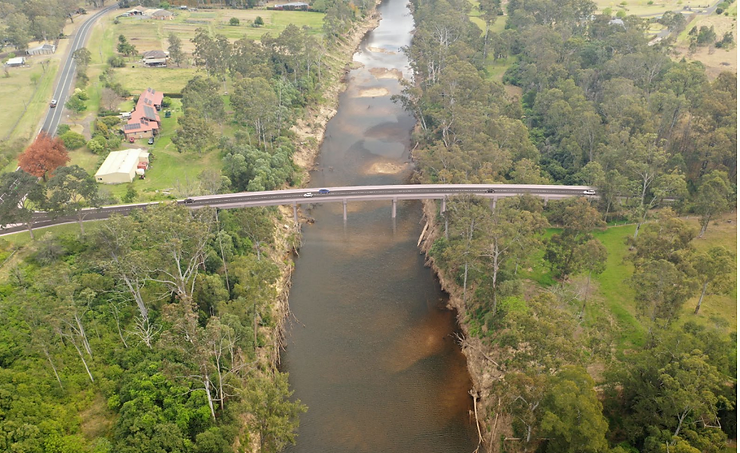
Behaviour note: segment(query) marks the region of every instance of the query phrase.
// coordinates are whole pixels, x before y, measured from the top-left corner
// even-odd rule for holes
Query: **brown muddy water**
[[[446,299],[415,245],[421,232],[421,205],[417,202],[399,202],[396,220],[391,219],[391,202],[349,202],[347,224],[343,220],[341,204],[304,206],[304,211],[317,222],[303,227],[303,245],[296,263],[289,303],[294,317],[289,323],[287,347],[282,356],[281,370],[289,372],[294,395],[309,407],[301,417],[296,446],[287,449],[290,453],[370,452],[439,453],[472,452],[478,440],[469,414],[473,403],[467,392],[471,385],[464,358],[455,340],[456,325],[454,312],[445,309]],[[400,92],[399,77],[412,77],[406,56],[399,49],[409,44],[414,25],[406,0],[386,0],[378,7],[382,17],[379,27],[365,37],[354,60],[363,66],[348,73],[348,88],[340,97],[337,115],[329,122],[316,169],[312,174],[312,187],[407,183],[410,173],[410,133],[415,120],[389,98]]]

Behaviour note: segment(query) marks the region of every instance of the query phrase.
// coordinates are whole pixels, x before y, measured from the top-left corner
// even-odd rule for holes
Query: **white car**
[[[586,195],[596,195],[596,191],[591,189],[587,189],[589,190],[584,190],[583,194]]]
[[[313,197],[313,193],[309,192],[308,193],[304,193],[304,195],[303,196],[307,198]]]

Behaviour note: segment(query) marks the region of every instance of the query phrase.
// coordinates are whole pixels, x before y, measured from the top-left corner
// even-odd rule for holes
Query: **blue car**
[[[328,194],[331,192],[327,189],[323,188],[321,189],[319,189],[318,193],[321,194]]]

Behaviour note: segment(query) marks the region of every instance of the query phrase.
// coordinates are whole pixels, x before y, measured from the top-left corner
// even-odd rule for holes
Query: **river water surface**
[[[469,415],[473,403],[467,392],[471,386],[464,357],[455,341],[456,324],[454,314],[445,308],[446,299],[415,245],[421,230],[421,205],[417,202],[399,202],[396,221],[391,218],[391,202],[348,202],[348,221],[344,224],[341,203],[303,207],[317,222],[303,227],[303,245],[296,263],[289,303],[294,316],[290,324],[286,351],[282,355],[282,370],[289,372],[294,395],[308,406],[308,412],[302,415],[296,445],[287,450],[296,453],[365,452],[448,453],[473,451],[477,436]],[[365,37],[354,60],[363,66],[349,72],[347,90],[340,96],[338,113],[328,124],[316,171],[312,172],[312,187],[406,183],[410,174],[410,134],[415,120],[389,98],[400,91],[399,77],[411,78],[408,60],[399,48],[409,44],[414,25],[406,0],[386,0],[378,7],[382,18],[379,27]]]

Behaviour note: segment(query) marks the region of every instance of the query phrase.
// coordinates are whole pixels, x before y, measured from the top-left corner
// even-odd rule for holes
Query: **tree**
[[[7,225],[19,223],[26,223],[32,240],[34,237],[32,229],[33,225],[33,215],[34,209],[30,204],[32,203],[39,207],[44,203],[44,191],[37,178],[23,171],[9,172],[0,175],[0,220],[0,230]]]
[[[217,82],[213,79],[196,75],[194,78],[190,79],[182,90],[182,106],[184,111],[191,109],[195,109],[200,116],[210,121],[222,120],[225,116],[224,103],[222,98],[219,94],[219,87]]]
[[[257,16],[254,21],[253,24],[255,27],[260,27],[264,25],[264,21],[262,17],[261,16]]]
[[[237,26],[240,24],[240,20],[238,18],[234,17],[232,17],[229,21],[229,25],[232,26]]]
[[[179,153],[195,151],[202,154],[208,147],[213,145],[215,141],[215,135],[209,122],[204,118],[193,108],[189,108],[185,110],[185,114],[178,119],[178,124],[180,127],[172,139]]]
[[[49,192],[49,206],[52,212],[58,215],[76,215],[83,235],[84,231],[83,220],[89,212],[84,208],[93,207],[100,207],[101,203],[98,192],[98,185],[94,178],[78,165],[59,168],[49,182],[47,188]]]
[[[118,44],[117,48],[118,52],[127,56],[131,56],[136,54],[136,50],[135,46],[129,43],[124,35],[119,35],[118,40]]]
[[[182,42],[180,38],[174,33],[170,33],[168,37],[168,44],[169,42],[168,50],[170,59],[176,63],[179,68],[181,63],[184,59],[185,55],[182,49]]]
[[[30,32],[31,25],[26,15],[19,12],[10,14],[6,19],[7,29],[5,34],[9,42],[18,50],[24,50],[28,47],[28,43],[31,39]]]
[[[723,247],[719,246],[715,246],[704,252],[700,252],[693,255],[691,260],[694,268],[697,272],[700,280],[701,292],[694,314],[698,314],[702,304],[703,299],[709,288],[724,289],[732,285],[732,277],[736,272],[735,262],[735,257],[730,251]]]
[[[684,269],[664,259],[647,261],[631,276],[631,282],[635,291],[638,313],[646,317],[652,322],[661,319],[667,324],[675,319],[681,306],[687,301],[694,291],[692,279],[686,273]]]
[[[231,97],[231,104],[234,109],[235,119],[252,125],[257,136],[258,145],[265,145],[274,138],[277,133],[276,126],[276,112],[278,108],[278,98],[267,80],[260,78],[253,79],[243,79],[235,83],[234,92]]]
[[[70,159],[61,139],[52,137],[44,132],[41,132],[36,139],[18,158],[19,166],[26,172],[34,176],[40,177],[46,182],[47,176],[59,167],[67,163]]]
[[[73,58],[77,66],[78,72],[85,72],[88,66],[91,61],[91,52],[87,48],[83,47],[73,52]]]
[[[730,205],[729,200],[732,190],[726,173],[716,170],[711,173],[703,176],[699,187],[695,204],[695,209],[700,216],[699,222],[701,226],[699,237],[702,238],[710,222],[718,216],[730,209]]]
[[[259,432],[259,441],[260,453],[276,453],[282,450],[287,444],[295,444],[295,431],[298,426],[298,415],[306,411],[306,407],[299,400],[293,401],[289,399],[293,392],[289,390],[287,374],[278,372],[268,375],[260,375],[250,380],[250,384],[244,396],[248,411],[253,415],[249,419],[248,423],[254,431]]]
[[[608,424],[602,413],[602,407],[594,389],[594,382],[584,368],[570,366],[564,368],[554,376],[550,377],[551,382],[549,390],[542,402],[542,410],[541,435],[546,438],[546,451],[556,453],[582,453],[586,452],[595,453],[606,451],[608,446],[605,436],[608,428]]]
[[[588,258],[587,254],[594,251],[593,247],[585,245],[593,238],[591,231],[606,226],[599,214],[584,197],[578,197],[570,206],[566,207],[563,217],[563,232],[552,236],[548,243],[544,258],[550,262],[552,269],[556,271],[557,276],[564,280],[570,275],[578,272],[584,268]]]
[[[487,259],[487,266],[490,270],[491,286],[493,297],[493,305],[490,310],[495,315],[497,308],[497,287],[500,272],[505,269],[511,271],[510,267],[520,260],[525,260],[532,251],[541,243],[539,236],[544,230],[548,223],[539,211],[529,211],[521,208],[519,199],[503,199],[497,203],[496,207],[481,225],[482,236],[480,245],[482,250],[481,256]]]

